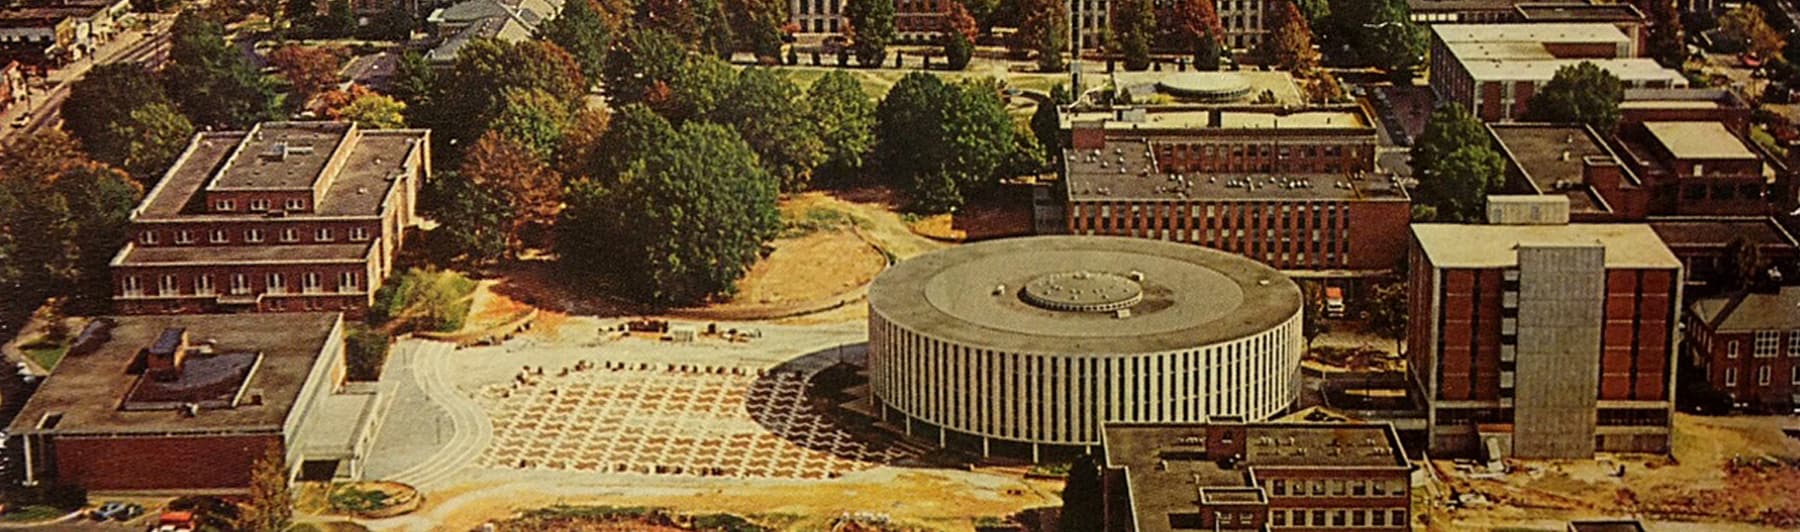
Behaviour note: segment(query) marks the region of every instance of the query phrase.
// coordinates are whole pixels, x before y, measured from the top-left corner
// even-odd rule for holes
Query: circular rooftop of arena
[[[1133,238],[1093,236],[1044,236],[998,240],[953,247],[901,262],[880,275],[869,288],[870,310],[894,325],[945,340],[1010,352],[1053,354],[1114,354],[1156,352],[1224,342],[1258,334],[1287,322],[1299,313],[1302,296],[1297,285],[1280,272],[1247,258],[1194,245]]]
[[[1248,97],[1252,89],[1250,82],[1237,74],[1226,72],[1184,72],[1161,77],[1156,84],[1159,90],[1175,96],[1206,101],[1229,101]]]

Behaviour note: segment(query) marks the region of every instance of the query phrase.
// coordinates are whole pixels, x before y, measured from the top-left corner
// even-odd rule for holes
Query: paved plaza
[[[807,372],[690,365],[602,362],[548,370],[547,376],[524,370],[509,384],[488,385],[477,399],[493,423],[494,441],[474,464],[479,467],[727,477],[820,479],[836,477],[908,457],[904,451],[891,447],[879,448],[845,433],[806,403]]]

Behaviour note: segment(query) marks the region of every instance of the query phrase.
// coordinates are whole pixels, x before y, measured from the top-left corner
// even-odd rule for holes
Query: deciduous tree
[[[1125,70],[1140,71],[1149,69],[1151,61],[1151,43],[1157,31],[1157,24],[1154,10],[1150,0],[1112,0],[1110,4],[1111,10],[1109,23],[1114,40],[1110,45],[1123,55]]]
[[[1197,50],[1202,43],[1201,39],[1224,34],[1223,25],[1217,13],[1212,0],[1173,0],[1167,11],[1168,17],[1159,17],[1159,28],[1156,40],[1158,48],[1186,52]]]
[[[784,35],[783,26],[789,20],[786,0],[726,0],[725,5],[732,33],[736,38],[735,49],[739,51],[749,51],[765,62],[774,62],[779,57]]]
[[[1744,4],[1727,12],[1718,19],[1720,32],[1727,37],[1744,44],[1747,51],[1754,53],[1763,58],[1771,58],[1780,52],[1785,44],[1784,36],[1769,25],[1762,9],[1754,4]]]
[[[271,443],[265,446],[265,452],[253,463],[250,478],[250,491],[246,502],[243,506],[235,528],[243,531],[266,532],[278,532],[286,530],[292,520],[292,498],[289,491],[287,463],[281,445]]]
[[[717,122],[730,125],[751,148],[763,168],[779,182],[783,191],[794,192],[806,189],[811,181],[813,169],[823,162],[825,155],[821,125],[813,119],[810,104],[799,87],[780,71],[753,67],[740,71],[729,99],[730,105],[720,106],[714,116]]]
[[[478,185],[458,172],[439,172],[423,191],[430,216],[438,222],[438,226],[430,232],[427,241],[435,260],[441,262],[460,260],[475,264],[495,262],[506,257],[511,243],[512,209],[493,191]]]
[[[814,82],[808,91],[807,99],[811,102],[812,119],[822,126],[821,137],[826,158],[818,171],[828,178],[842,180],[855,178],[864,166],[864,161],[874,146],[875,105],[853,76],[840,70],[833,70]]]
[[[1483,220],[1486,195],[1499,191],[1503,184],[1501,158],[1492,149],[1483,125],[1462,106],[1452,103],[1434,111],[1423,132],[1412,147],[1411,162],[1419,184],[1414,194],[1415,204],[1433,208],[1437,221],[1470,222]]]
[[[541,41],[523,41],[515,44],[491,39],[473,40],[459,52],[456,63],[447,75],[438,78],[437,108],[426,115],[434,119],[427,126],[453,144],[469,146],[507,110],[507,91],[531,92],[540,91],[562,106],[565,115],[585,106],[587,84],[573,58],[554,44]]]
[[[606,55],[610,42],[609,28],[601,15],[599,6],[592,0],[567,0],[563,9],[556,17],[545,23],[539,29],[540,36],[559,46],[574,58],[585,78],[591,82],[600,80],[606,64]]]
[[[1273,4],[1274,13],[1272,29],[1265,41],[1269,56],[1278,68],[1292,72],[1308,72],[1317,66],[1319,53],[1314,49],[1312,28],[1297,6],[1292,0],[1281,0]]]
[[[1609,132],[1620,117],[1619,106],[1623,99],[1624,87],[1620,79],[1592,62],[1584,61],[1576,65],[1560,67],[1553,78],[1534,94],[1527,107],[1526,117],[1536,121],[1565,123],[1576,122],[1587,124],[1597,131]]]
[[[615,107],[635,103],[648,103],[659,93],[666,95],[675,79],[687,64],[689,51],[673,33],[655,29],[640,29],[628,33],[620,39],[609,54],[605,77],[605,88]]]
[[[522,237],[526,228],[533,225],[548,225],[553,221],[561,204],[562,177],[546,164],[543,158],[526,146],[498,132],[489,132],[481,137],[465,154],[459,173],[469,179],[473,185],[485,191],[509,209],[505,231],[507,246],[507,258],[514,258],[526,247]]]
[[[187,12],[178,16],[171,30],[172,40],[168,63],[163,72],[164,86],[186,116],[197,125],[230,128],[246,128],[258,122],[277,117],[276,94],[271,84],[251,65],[238,48],[226,42],[222,27],[194,12]]]
[[[153,74],[137,63],[111,63],[96,66],[71,85],[69,98],[61,112],[64,122],[63,126],[95,159],[113,164],[122,164],[126,156],[128,140],[114,136],[115,124],[129,119],[131,113],[149,105],[170,103]]]
[[[376,93],[367,93],[354,98],[349,103],[335,111],[332,118],[353,122],[361,127],[376,129],[390,129],[406,127],[405,116],[407,105],[403,102],[389,96]]]
[[[279,48],[269,54],[268,60],[293,89],[292,98],[302,104],[327,89],[336,85],[340,79],[339,74],[347,51],[336,48],[290,44]]]
[[[549,161],[562,141],[564,131],[574,119],[568,105],[541,89],[508,89],[503,92],[502,105],[496,117],[490,122],[489,131],[497,133],[517,143],[544,161]]]
[[[1657,59],[1662,65],[1678,69],[1685,61],[1687,53],[1681,17],[1675,0],[1643,0],[1638,4],[1646,7],[1645,13],[1649,26],[1649,34],[1647,38],[1646,46],[1651,56]]]
[[[1047,72],[1060,71],[1067,67],[1063,54],[1069,48],[1068,44],[1070,24],[1068,3],[1058,0],[1018,0],[1023,18],[1017,30],[1008,42],[1008,49],[1015,55],[1035,54],[1040,71]]]
[[[1397,350],[1403,349],[1403,343],[1407,330],[1409,317],[1408,309],[1407,287],[1404,283],[1391,282],[1375,285],[1371,291],[1366,310],[1367,322],[1371,332],[1395,340]]]
[[[195,133],[195,127],[169,103],[153,103],[132,111],[124,120],[113,122],[109,129],[109,137],[123,142],[123,158],[115,163],[143,182],[153,184],[185,148]]]
[[[846,32],[852,41],[852,49],[859,64],[866,67],[876,67],[882,64],[886,56],[887,46],[897,38],[894,1],[888,0],[846,0],[843,10],[843,15],[846,22]]]
[[[900,79],[877,108],[876,117],[878,156],[889,179],[910,194],[915,211],[942,212],[960,206],[967,193],[983,190],[993,185],[1003,166],[1015,153],[1014,127],[1001,99],[997,82],[990,80],[965,82],[952,86],[929,74],[912,73]]]
[[[697,121],[684,124],[676,134],[654,139],[616,182],[605,184],[586,179],[572,185],[568,207],[558,225],[558,248],[566,264],[583,272],[603,272],[647,301],[659,305],[691,304],[716,294],[732,294],[736,282],[758,258],[764,245],[777,233],[780,223],[776,207],[777,183],[757,165],[751,149],[729,127]]]

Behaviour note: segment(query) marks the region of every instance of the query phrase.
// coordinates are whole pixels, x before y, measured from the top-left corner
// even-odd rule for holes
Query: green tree
[[[1209,32],[1203,34],[1199,39],[1194,52],[1193,65],[1196,70],[1207,71],[1215,71],[1219,70],[1223,52],[1215,34]]]
[[[642,29],[625,34],[616,44],[607,57],[607,67],[605,71],[605,90],[616,107],[636,103],[659,104],[658,98],[666,99],[674,81],[688,63],[689,51],[675,35],[667,31],[652,29]]]
[[[438,222],[438,227],[428,233],[428,247],[438,262],[462,260],[475,264],[493,263],[506,256],[510,242],[512,209],[494,192],[480,186],[456,171],[440,173],[429,183],[424,192],[430,216]]]
[[[1426,32],[1412,21],[1409,9],[1404,0],[1338,0],[1331,2],[1329,9],[1331,25],[1336,36],[1344,40],[1366,64],[1385,70],[1398,81],[1410,81],[1413,71],[1419,64],[1425,52],[1426,44]]]
[[[1072,531],[1103,531],[1103,508],[1105,496],[1101,483],[1102,476],[1099,464],[1093,455],[1084,454],[1075,459],[1070,467],[1065,487],[1062,494],[1063,505],[1061,513],[1059,530]]]
[[[574,58],[584,76],[591,81],[600,80],[605,70],[607,49],[610,45],[610,36],[608,28],[593,0],[570,0],[556,17],[542,25],[539,31],[541,37],[561,47]]]
[[[810,101],[813,121],[821,125],[822,129],[820,133],[825,157],[818,173],[828,178],[842,180],[857,177],[874,145],[875,105],[853,76],[841,70],[832,70],[814,82],[810,88],[806,99]]]
[[[1769,25],[1761,8],[1753,4],[1744,4],[1727,12],[1718,19],[1720,33],[1732,40],[1743,43],[1746,50],[1763,58],[1771,58],[1779,54],[1785,44],[1785,39],[1782,34]]]
[[[653,98],[646,103],[676,124],[691,120],[705,119],[716,116],[724,108],[732,104],[729,100],[733,95],[738,81],[738,72],[726,61],[715,56],[698,55],[689,57],[686,65],[676,72],[666,97]]]
[[[716,122],[731,125],[756,154],[763,168],[781,184],[781,190],[791,192],[804,190],[809,185],[814,168],[823,162],[826,155],[822,137],[822,125],[813,119],[809,100],[803,98],[803,92],[781,71],[754,67],[741,70],[729,99],[730,105],[721,106],[714,114]]]
[[[125,142],[122,160],[105,162],[118,165],[145,183],[154,183],[159,175],[167,169],[185,148],[195,132],[194,126],[169,103],[153,103],[134,110],[122,121],[113,122],[108,131],[109,138]]]
[[[353,381],[377,381],[388,357],[391,340],[389,336],[378,331],[362,326],[348,327],[350,331],[345,338],[346,379]]]
[[[63,129],[69,132],[95,159],[112,164],[123,164],[127,155],[129,139],[116,136],[117,123],[128,120],[133,112],[153,104],[166,104],[170,102],[152,73],[137,63],[111,63],[96,66],[71,85],[69,97],[61,113],[64,121]]]
[[[259,73],[236,47],[226,42],[222,27],[193,12],[185,12],[177,18],[171,30],[172,40],[168,62],[163,71],[163,81],[169,95],[175,99],[178,106],[195,125],[228,128],[244,128],[277,116],[277,96],[272,84]]]
[[[436,73],[422,55],[413,51],[406,51],[397,63],[393,79],[388,91],[390,95],[406,104],[406,120],[410,123],[428,124],[433,121],[424,115],[431,109],[434,102],[436,89]]]
[[[313,23],[315,32],[321,37],[328,38],[341,38],[351,36],[357,29],[358,21],[349,0],[330,0],[327,4],[327,11],[325,15]]]
[[[0,226],[8,236],[0,241],[0,279],[16,289],[5,296],[7,310],[33,309],[47,296],[73,296],[71,303],[78,312],[101,312],[106,307],[111,290],[108,262],[125,240],[128,217],[142,194],[142,187],[121,172],[88,159],[69,135],[55,128],[20,137],[0,151],[0,208]]]
[[[749,51],[765,62],[771,62],[780,55],[784,34],[782,26],[788,22],[787,2],[780,0],[726,0],[725,6],[732,34],[736,37],[735,49],[739,51]]]
[[[536,89],[562,105],[565,116],[584,106],[588,86],[573,58],[555,44],[539,41],[523,41],[515,44],[492,39],[475,39],[459,52],[456,62],[448,73],[438,78],[436,109],[426,115],[432,122],[423,124],[455,145],[468,146],[480,137],[507,109],[507,95],[509,91],[528,93]]]
[[[564,132],[574,118],[567,104],[540,89],[513,89],[505,89],[499,114],[490,122],[489,130],[516,142],[544,161],[549,161],[561,143]]]
[[[1059,157],[1062,152],[1061,131],[1059,111],[1055,103],[1039,103],[1030,120],[1031,132],[1044,151],[1044,157],[1053,159]]]
[[[1623,99],[1624,87],[1619,78],[1591,62],[1584,61],[1576,65],[1561,67],[1549,82],[1534,94],[1528,105],[1526,115],[1529,120],[1564,123],[1576,122],[1586,124],[1601,132],[1610,132],[1620,117],[1619,106]]]
[[[1140,71],[1150,69],[1151,57],[1151,43],[1157,31],[1155,12],[1150,0],[1112,0],[1110,27],[1115,42],[1110,44],[1123,55],[1125,69],[1131,71]]]
[[[724,6],[719,0],[642,0],[635,13],[636,27],[642,30],[661,30],[673,35],[685,48],[709,55],[722,56],[731,50],[734,38]]]
[[[843,16],[848,27],[847,32],[853,42],[852,49],[859,64],[866,67],[879,67],[886,58],[887,47],[897,38],[894,1],[886,0],[846,0],[843,10]]]
[[[131,212],[143,196],[143,188],[121,171],[98,164],[88,163],[60,174],[52,184],[52,188],[68,210],[66,225],[70,240],[65,243],[66,255],[74,260],[75,289],[71,294],[84,301],[87,308],[103,308],[112,293],[110,261],[129,237],[128,230]]]
[[[357,97],[337,112],[339,119],[356,123],[360,127],[376,129],[393,129],[406,127],[406,112],[408,107],[406,103],[392,97],[376,93],[371,93]]]
[[[264,454],[253,462],[250,478],[250,493],[233,528],[248,532],[280,532],[286,530],[292,520],[292,498],[289,491],[287,463],[280,444],[272,443],[267,445]]]
[[[929,212],[942,212],[960,206],[967,193],[988,189],[1016,151],[1015,128],[1000,98],[998,83],[992,80],[966,81],[958,85],[948,85],[934,75],[913,73],[901,78],[876,109],[877,154],[889,179],[912,196],[912,209]]]
[[[1713,285],[1722,290],[1752,290],[1770,264],[1759,246],[1740,235],[1729,241],[1719,268],[1714,272]]]
[[[1067,68],[1063,54],[1068,48],[1070,22],[1068,2],[1057,0],[1018,0],[1024,17],[1008,44],[1008,49],[1016,56],[1035,54],[1039,70],[1043,72],[1056,72]]]
[[[959,32],[947,32],[940,37],[948,69],[959,71],[966,69],[971,61],[973,52],[973,43],[966,36]]]
[[[1411,164],[1420,183],[1414,194],[1415,204],[1430,207],[1439,221],[1472,222],[1484,219],[1485,196],[1500,190],[1504,183],[1502,176],[1503,161],[1492,149],[1484,126],[1464,108],[1457,104],[1448,104],[1433,112],[1424,130],[1411,149]]]
[[[1397,351],[1404,349],[1403,343],[1407,330],[1409,320],[1407,290],[1406,284],[1398,282],[1376,284],[1371,290],[1365,313],[1367,324],[1371,332],[1381,336],[1394,339]]]
[[[692,304],[715,294],[731,294],[735,283],[759,257],[763,246],[777,233],[780,223],[776,208],[777,182],[757,165],[752,150],[728,127],[697,121],[684,124],[675,135],[654,139],[617,181],[608,186],[589,179],[571,185],[569,205],[558,225],[558,248],[566,264],[580,271],[600,271],[638,292],[643,300],[660,305]]]
[[[1673,68],[1680,68],[1687,56],[1685,40],[1680,13],[1675,0],[1643,0],[1642,5],[1647,7],[1645,14],[1649,23],[1649,33],[1646,44],[1649,54],[1665,66]]]
[[[657,144],[660,140],[676,134],[676,128],[666,119],[643,104],[631,104],[623,107],[613,116],[600,144],[607,149],[594,151],[591,159],[581,166],[585,171],[581,174],[604,186],[613,186],[639,154]]]

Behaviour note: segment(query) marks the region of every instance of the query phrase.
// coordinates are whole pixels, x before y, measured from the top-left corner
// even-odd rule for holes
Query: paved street
[[[169,30],[174,17],[156,16],[147,30],[126,30],[113,40],[102,45],[94,55],[49,72],[47,79],[33,79],[42,85],[31,87],[27,101],[16,103],[0,115],[0,120],[7,124],[0,131],[0,144],[9,144],[20,135],[34,133],[42,128],[59,126],[61,122],[60,109],[69,94],[70,85],[83,76],[96,65],[120,62],[143,62],[154,65],[166,60],[170,46]],[[31,112],[31,120],[22,127],[11,127],[20,114]]]

